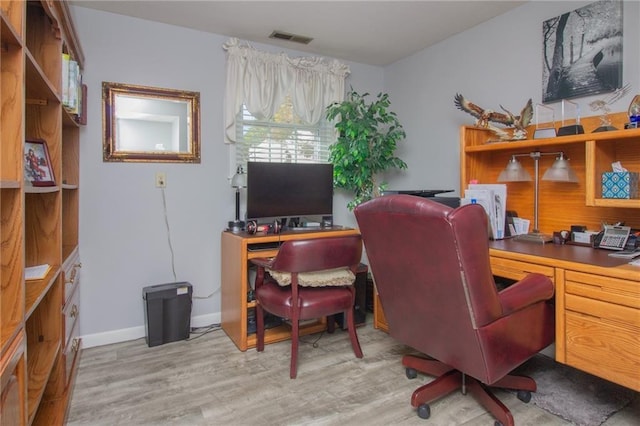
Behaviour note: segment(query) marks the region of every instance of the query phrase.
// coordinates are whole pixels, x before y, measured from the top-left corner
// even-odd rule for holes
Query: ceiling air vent
[[[269,38],[289,41],[302,44],[309,44],[314,38],[298,35],[292,34],[280,31],[274,31],[270,34]]]

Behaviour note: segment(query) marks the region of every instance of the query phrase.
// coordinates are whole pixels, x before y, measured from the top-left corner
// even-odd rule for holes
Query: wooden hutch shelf
[[[554,231],[568,229],[572,225],[583,225],[592,230],[599,230],[603,221],[610,223],[623,221],[629,226],[640,228],[640,216],[637,210],[640,206],[640,199],[602,199],[601,177],[604,172],[611,171],[611,162],[620,161],[629,171],[640,171],[640,129],[624,129],[624,123],[629,119],[624,112],[610,115],[613,125],[621,130],[591,133],[600,123],[599,117],[586,117],[581,122],[585,129],[585,134],[549,138],[502,142],[488,142],[496,136],[489,130],[472,126],[462,126],[460,132],[461,195],[470,180],[476,180],[480,183],[496,183],[498,175],[504,168],[512,155],[534,152],[563,152],[568,156],[572,168],[578,176],[578,184],[539,181],[539,226],[541,231],[550,234]],[[516,211],[520,217],[533,219],[533,182],[508,182],[507,209]],[[545,156],[540,159],[540,168],[543,172],[554,160],[553,156]],[[533,176],[533,162],[521,157],[522,166]],[[529,127],[528,135],[533,135],[534,127]]]

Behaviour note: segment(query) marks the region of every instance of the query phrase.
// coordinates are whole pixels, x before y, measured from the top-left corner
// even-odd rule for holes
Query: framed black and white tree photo
[[[587,96],[614,91],[622,86],[623,52],[623,27],[622,0],[601,0],[543,22],[543,63],[542,98],[545,103],[566,99]]]

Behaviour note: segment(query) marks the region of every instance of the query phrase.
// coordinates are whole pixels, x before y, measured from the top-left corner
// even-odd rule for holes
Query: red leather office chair
[[[497,420],[496,425],[514,425],[510,410],[492,394],[488,386],[518,390],[518,398],[527,403],[536,387],[535,381],[528,377],[507,375],[515,368],[554,341],[554,308],[548,301],[553,297],[553,284],[546,276],[532,273],[500,292],[496,289],[490,266],[486,214],[480,205],[468,205],[453,209],[428,199],[405,195],[391,195],[374,199],[357,207],[355,212],[374,280],[392,337],[429,357],[404,356],[403,361],[408,378],[414,378],[418,370],[438,378],[414,391],[411,402],[422,419],[430,416],[429,403],[459,388],[466,394],[467,389]]]
[[[355,329],[353,308],[355,299],[355,291],[353,284],[362,253],[362,241],[359,235],[353,236],[320,238],[305,240],[286,241],[281,246],[276,257],[272,259],[261,258],[251,259],[258,267],[255,285],[257,328],[257,351],[264,351],[264,324],[263,309],[277,316],[291,320],[292,327],[291,338],[292,343],[291,352],[290,377],[295,378],[297,374],[297,366],[299,321],[330,316],[342,312],[347,321],[349,335],[355,355],[359,358],[363,357]],[[328,329],[331,333],[335,326],[331,316]]]

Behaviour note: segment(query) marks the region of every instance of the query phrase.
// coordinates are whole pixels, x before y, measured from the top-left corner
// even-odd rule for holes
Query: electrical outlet
[[[155,183],[157,188],[166,188],[166,174],[163,172],[157,172],[156,175]]]

